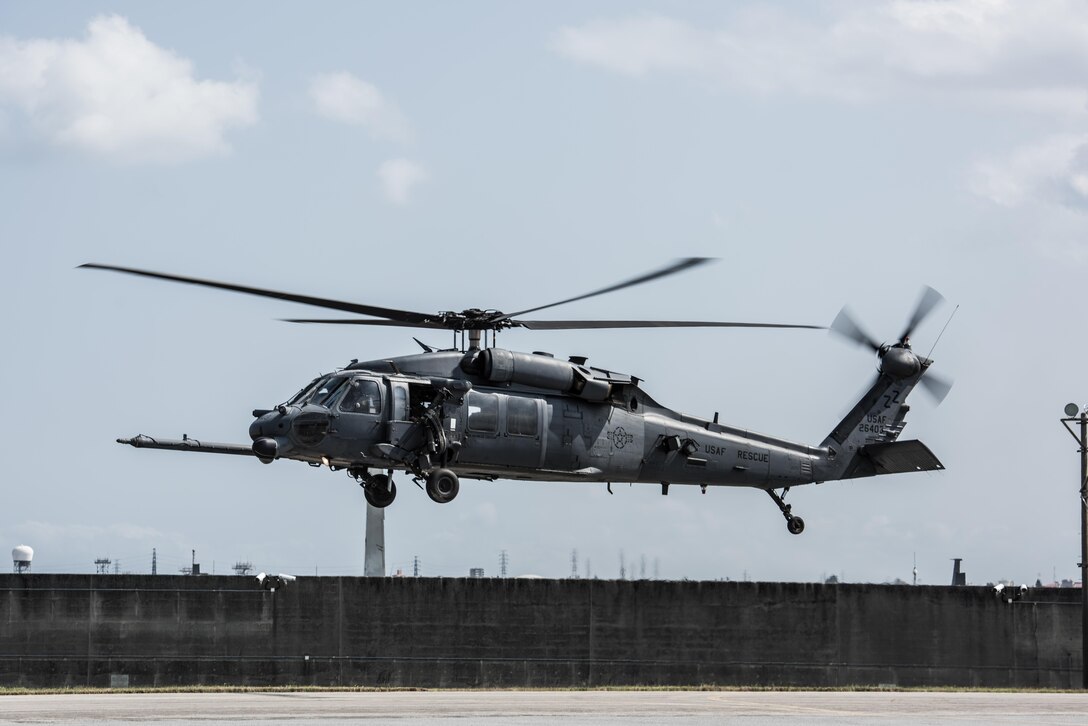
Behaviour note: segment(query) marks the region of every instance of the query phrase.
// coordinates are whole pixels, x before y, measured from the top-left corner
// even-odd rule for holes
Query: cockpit
[[[318,405],[331,409],[338,407],[340,411],[348,413],[360,413],[373,415],[381,413],[381,395],[379,385],[376,380],[342,375],[330,375],[315,379],[287,402],[288,406]]]
[[[307,404],[326,405],[332,400],[349,379],[342,376],[325,376],[314,380],[288,401],[286,405],[302,406]]]

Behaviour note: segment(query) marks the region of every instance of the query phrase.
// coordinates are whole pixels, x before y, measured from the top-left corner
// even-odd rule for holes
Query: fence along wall
[[[1080,591],[1032,591],[1012,604],[998,599],[990,588],[964,588],[783,583],[303,577],[274,593],[261,589],[253,577],[0,574],[0,686],[337,685],[440,687],[569,687],[621,685],[833,686],[864,685],[1076,688],[1081,684]]]

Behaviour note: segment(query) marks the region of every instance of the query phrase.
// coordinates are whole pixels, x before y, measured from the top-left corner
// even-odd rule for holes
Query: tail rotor
[[[945,298],[932,287],[925,286],[905,328],[895,343],[880,343],[860,326],[845,306],[830,326],[830,331],[876,353],[880,362],[880,372],[896,378],[905,378],[921,373],[922,377],[918,381],[937,404],[944,400],[953,384],[949,381],[928,371],[931,361],[916,354],[911,348],[910,337],[916,329]]]

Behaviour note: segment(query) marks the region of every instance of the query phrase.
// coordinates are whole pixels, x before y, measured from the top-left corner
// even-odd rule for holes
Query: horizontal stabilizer
[[[127,444],[137,448],[146,448],[228,454],[255,456],[251,446],[245,445],[202,441],[186,437],[181,440],[171,439],[158,439],[141,434],[129,439],[118,438],[116,443]]]
[[[874,443],[862,447],[842,478],[856,478],[887,474],[943,470],[944,466],[928,448],[925,444],[917,440],[908,440],[889,443]]]

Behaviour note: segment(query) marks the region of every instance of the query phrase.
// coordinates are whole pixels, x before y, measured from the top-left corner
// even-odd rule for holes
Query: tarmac
[[[988,692],[639,691],[504,691],[284,692],[230,693],[107,693],[0,696],[0,723],[66,723],[128,724],[134,721],[179,724],[238,721],[254,724],[280,724],[287,719],[299,724],[341,723],[346,719],[411,726],[419,724],[517,723],[622,724],[779,724],[786,721],[808,725],[857,724],[997,724],[1068,725],[1088,723],[1088,693]]]

